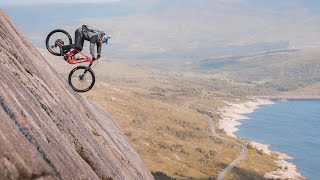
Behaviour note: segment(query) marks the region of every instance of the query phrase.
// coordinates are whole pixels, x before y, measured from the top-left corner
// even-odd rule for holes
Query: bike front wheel
[[[81,92],[86,92],[88,91],[94,86],[95,82],[95,76],[93,71],[90,67],[86,72],[87,66],[78,66],[72,70],[69,74],[68,81],[69,85],[71,86],[74,91]]]

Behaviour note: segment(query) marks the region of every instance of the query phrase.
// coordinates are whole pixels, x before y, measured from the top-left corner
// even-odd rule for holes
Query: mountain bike
[[[95,74],[91,67],[94,61],[89,57],[76,49],[71,49],[64,51],[61,47],[72,44],[72,39],[70,35],[67,31],[60,29],[56,29],[49,33],[46,39],[46,46],[48,51],[52,54],[56,56],[63,56],[66,61],[70,64],[75,64],[80,63],[89,62],[89,66],[77,66],[69,73],[68,78],[68,82],[74,91],[81,92],[86,92],[90,90],[94,86],[95,82]],[[75,54],[80,54],[82,57],[75,57]]]

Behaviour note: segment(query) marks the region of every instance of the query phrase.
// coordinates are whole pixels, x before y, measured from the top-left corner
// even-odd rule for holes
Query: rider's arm
[[[102,46],[101,44],[97,43],[97,55],[100,56],[101,56],[101,52]]]
[[[96,43],[97,41],[97,36],[92,36],[90,39],[90,55],[91,53],[92,57],[96,57],[95,54],[95,44],[98,44]]]

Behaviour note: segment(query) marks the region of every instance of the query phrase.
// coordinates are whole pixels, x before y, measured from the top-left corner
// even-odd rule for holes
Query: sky
[[[19,6],[26,1],[18,0],[0,0],[0,4],[7,3],[16,3],[16,7],[5,8],[5,10],[22,32],[32,41],[43,46],[43,40],[51,30],[59,28],[65,29],[73,35],[74,30],[84,23],[102,30],[112,37],[110,43],[108,55],[117,58],[148,58],[152,57],[177,58],[185,57],[194,58],[204,58],[214,56],[247,53],[257,53],[278,50],[320,47],[320,0],[314,0],[184,0],[122,0],[104,5],[87,0],[77,0],[77,2],[88,2],[92,4],[73,4],[74,0],[69,0],[70,4],[50,5],[39,8],[35,6],[39,1],[33,0],[34,4],[27,7]],[[98,0],[103,3],[110,2],[109,0]],[[61,13],[57,13],[55,9],[59,9]],[[55,3],[61,0],[56,0]]]
[[[23,0],[0,0],[0,4],[3,5],[29,5],[46,4],[64,3],[68,4],[73,3],[104,3],[118,1],[120,0],[44,0],[27,0],[29,1]]]
[[[227,3],[249,3],[259,5],[259,4],[270,5],[280,5],[280,6],[284,4],[296,4],[303,7],[307,8],[315,12],[319,11],[320,9],[320,1],[316,0],[265,0],[212,0],[212,2]],[[39,0],[27,0],[29,1],[23,0],[0,0],[0,4],[2,5],[6,5],[10,4],[11,5],[32,4],[56,3],[104,3],[108,2],[121,1],[119,0],[67,0],[69,1],[63,0],[45,0],[47,1]],[[132,0],[132,2],[136,2],[138,1],[144,3],[156,2],[158,1],[159,3],[159,0]],[[161,0],[164,1],[166,0]]]

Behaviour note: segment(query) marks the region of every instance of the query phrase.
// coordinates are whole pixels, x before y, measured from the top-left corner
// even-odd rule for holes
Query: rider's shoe
[[[70,49],[69,48],[65,46],[61,46],[61,49],[63,54],[67,54],[68,53]]]
[[[68,59],[68,58],[65,54],[64,57],[63,57],[66,62]]]

